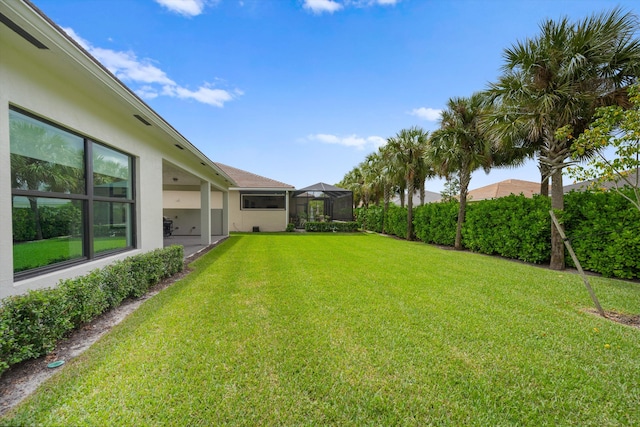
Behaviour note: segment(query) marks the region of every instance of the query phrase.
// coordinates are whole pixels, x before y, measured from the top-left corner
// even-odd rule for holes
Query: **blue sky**
[[[401,129],[416,125],[430,131],[437,129],[439,113],[450,97],[465,96],[483,89],[500,75],[503,50],[520,40],[537,35],[540,22],[567,16],[574,20],[618,6],[637,14],[637,1],[575,0],[489,0],[483,1],[399,0],[31,0],[78,41],[172,125],[211,159],[302,188],[318,182],[336,183],[371,152]],[[474,173],[470,189],[511,178],[539,181],[539,173],[533,161],[518,169],[495,169],[488,175],[481,171]],[[442,180],[428,181],[427,190],[441,192]]]

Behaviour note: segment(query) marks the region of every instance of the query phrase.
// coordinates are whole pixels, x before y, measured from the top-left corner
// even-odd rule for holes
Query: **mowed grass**
[[[374,235],[256,234],[234,236],[193,264],[194,272],[150,300],[84,354],[70,363],[0,424],[75,425],[455,425],[640,425],[640,330],[617,324],[585,312],[592,304],[579,276],[475,254],[458,252]],[[640,314],[640,284],[594,278],[590,279],[605,309]]]

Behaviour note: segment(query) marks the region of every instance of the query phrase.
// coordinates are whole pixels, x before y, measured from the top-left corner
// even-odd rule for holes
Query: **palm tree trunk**
[[[457,251],[462,249],[462,226],[465,220],[468,188],[470,182],[471,176],[470,171],[465,168],[460,171],[460,202],[457,223],[455,240],[454,247]]]
[[[550,268],[553,270],[563,270],[565,267],[565,262],[564,243],[560,233],[552,223],[551,225],[551,253]],[[551,190],[551,205],[552,209],[561,211],[564,210],[564,198],[562,176],[562,169],[558,168],[552,175]]]
[[[538,166],[541,176],[540,195],[547,197],[549,196],[549,179],[550,167],[542,162],[539,162]]]
[[[382,234],[386,233],[386,218],[389,206],[391,195],[391,189],[389,185],[385,183],[384,188],[384,193],[383,198],[384,196],[383,213],[383,219]]]
[[[43,235],[39,209],[38,210],[37,199],[34,197],[28,197],[29,203],[30,203],[30,207],[34,217],[35,226],[36,234],[36,240],[43,240]]]
[[[407,187],[408,191],[407,208],[407,240],[413,240],[413,194],[414,192],[413,175],[412,171],[407,177]]]

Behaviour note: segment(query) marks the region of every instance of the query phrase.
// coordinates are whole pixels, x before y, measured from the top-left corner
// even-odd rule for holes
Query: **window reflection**
[[[14,196],[12,200],[14,273],[83,257],[83,215],[82,202],[62,199]]]
[[[84,139],[14,111],[10,110],[10,139],[12,187],[16,189],[81,194],[85,193],[84,145]]]

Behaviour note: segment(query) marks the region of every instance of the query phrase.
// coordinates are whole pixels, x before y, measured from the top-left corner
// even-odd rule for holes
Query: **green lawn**
[[[579,277],[476,254],[455,252],[374,235],[301,234],[237,234],[193,264],[196,271],[150,300],[84,354],[69,363],[3,423],[49,425],[398,425],[581,425],[640,425],[640,331],[584,312],[592,303]],[[591,281],[605,309],[640,314],[640,284],[595,278]]]

